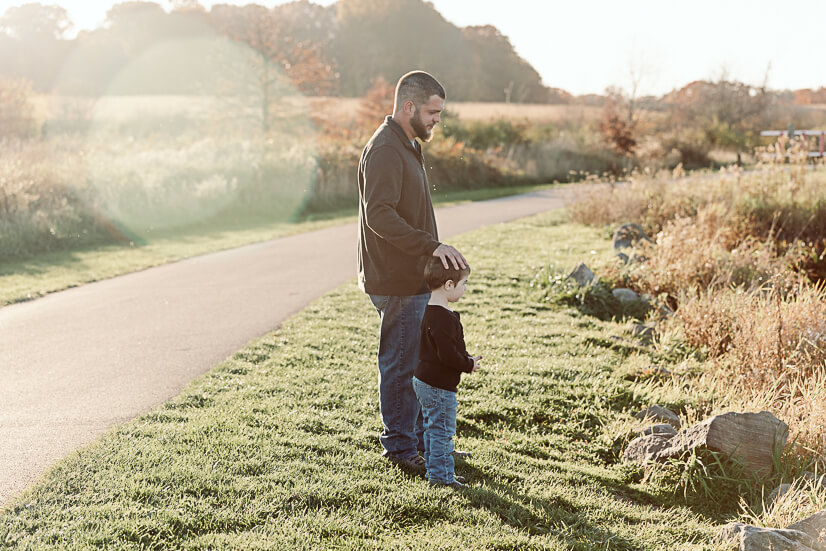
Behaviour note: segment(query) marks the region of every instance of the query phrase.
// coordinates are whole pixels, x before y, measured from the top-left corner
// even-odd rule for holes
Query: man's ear
[[[415,103],[411,100],[409,100],[404,104],[403,109],[406,115],[411,116],[415,113],[416,109]]]

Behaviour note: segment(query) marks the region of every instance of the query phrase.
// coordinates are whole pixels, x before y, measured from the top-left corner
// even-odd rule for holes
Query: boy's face
[[[465,292],[468,279],[468,277],[463,277],[458,283],[454,284],[452,280],[449,280],[446,284],[445,288],[447,293],[447,297],[449,302],[456,302],[462,297]]]

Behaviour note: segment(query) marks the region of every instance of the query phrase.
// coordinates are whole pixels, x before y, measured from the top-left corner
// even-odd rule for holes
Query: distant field
[[[226,101],[209,96],[142,95],[138,96],[106,96],[98,99],[94,98],[41,96],[37,98],[37,109],[43,118],[54,118],[86,116],[109,119],[123,119],[132,116],[182,116],[200,117],[216,111],[209,108],[217,103],[219,108],[226,108]],[[600,108],[584,106],[471,102],[454,102],[448,101],[447,111],[465,120],[486,120],[502,118],[516,120],[529,120],[537,122],[556,122],[568,120],[592,120],[599,116]],[[342,121],[351,120],[357,115],[361,98],[314,97],[285,97],[282,105],[293,113],[304,109],[323,112],[329,117],[335,117]],[[249,100],[250,105],[255,105],[255,100]]]

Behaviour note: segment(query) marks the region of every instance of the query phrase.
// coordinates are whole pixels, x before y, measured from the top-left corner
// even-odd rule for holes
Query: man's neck
[[[416,137],[415,133],[407,120],[404,119],[403,116],[398,116],[394,113],[391,117],[392,120],[401,127],[408,139],[412,142],[414,141]]]

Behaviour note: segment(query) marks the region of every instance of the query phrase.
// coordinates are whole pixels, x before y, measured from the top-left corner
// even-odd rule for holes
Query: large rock
[[[675,413],[668,409],[658,405],[653,405],[636,414],[635,417],[641,420],[649,420],[667,423],[678,430],[681,428],[681,422],[679,418]]]
[[[788,426],[769,412],[757,413],[728,413],[712,417],[677,434],[671,441],[671,446],[658,453],[657,459],[661,460],[682,455],[686,451],[698,448],[706,448],[734,458],[741,464],[747,473],[755,473],[761,476],[769,476],[773,471],[773,458],[775,451],[783,450],[788,436]]]
[[[826,549],[826,510],[823,510],[803,520],[793,524],[788,527],[789,530],[795,530],[803,532],[807,534],[817,542],[817,549]]]
[[[580,262],[568,276],[568,278],[573,280],[581,287],[586,286],[595,282],[596,278],[595,274],[591,271],[585,263]]]
[[[654,460],[659,452],[670,445],[670,441],[673,435],[667,434],[649,434],[637,438],[631,441],[621,456],[623,460],[629,462],[643,463]]]
[[[792,529],[774,529],[764,528],[733,522],[723,527],[718,535],[718,541],[728,544],[731,548],[743,551],[824,551],[823,547],[816,540],[803,531]]]

